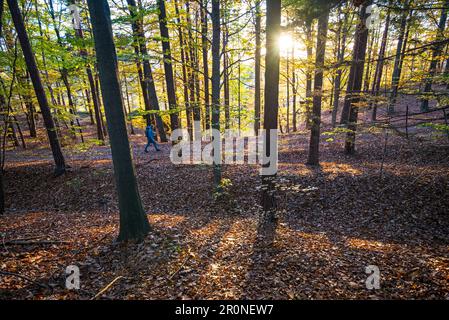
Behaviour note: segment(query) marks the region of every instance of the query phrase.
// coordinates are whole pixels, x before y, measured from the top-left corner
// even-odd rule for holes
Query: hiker
[[[148,125],[146,128],[145,133],[148,142],[145,148],[145,153],[149,153],[148,148],[149,148],[152,143],[157,151],[161,151],[160,150],[155,140],[153,125]]]

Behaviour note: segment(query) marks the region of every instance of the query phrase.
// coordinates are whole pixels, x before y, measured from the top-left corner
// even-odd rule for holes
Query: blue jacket
[[[151,126],[147,126],[145,133],[146,137],[151,140],[154,140],[155,136],[154,138],[154,132]]]

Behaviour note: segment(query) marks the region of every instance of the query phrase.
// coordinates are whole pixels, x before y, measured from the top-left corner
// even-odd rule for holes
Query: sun
[[[294,46],[295,45],[293,39],[290,34],[284,34],[286,33],[282,34],[281,35],[278,40],[279,47],[281,54],[282,55],[286,55],[290,53]]]
[[[307,57],[307,53],[306,49],[303,44],[302,44],[294,39],[291,34],[286,33],[282,33],[279,37],[278,39],[278,43],[280,51],[280,55],[283,57],[290,57],[294,50],[294,54],[295,58],[304,59]]]

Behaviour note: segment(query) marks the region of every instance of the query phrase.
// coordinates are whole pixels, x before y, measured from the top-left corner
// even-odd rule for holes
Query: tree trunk
[[[329,11],[327,8],[326,11],[321,14],[318,21],[316,56],[314,85],[313,102],[313,106],[311,124],[311,135],[309,147],[309,152],[307,164],[312,165],[318,165],[319,161],[320,128],[321,122],[321,111],[323,88],[323,83],[325,55],[329,15]]]
[[[73,118],[70,120],[71,129],[74,139],[76,139],[76,130],[74,127],[75,125],[73,119],[74,119],[77,124],[80,135],[82,142],[84,142],[82,130],[76,112],[72,94],[71,86],[68,78],[69,74],[68,70],[64,66],[64,58],[62,61],[63,66],[60,70],[60,75],[66,89],[69,107],[69,111]],[[61,48],[65,48],[64,47],[61,36],[60,35],[60,31],[57,24],[53,6],[53,0],[49,0],[49,4],[50,14],[52,20],[55,33],[57,38],[57,42]]]
[[[277,0],[267,0],[266,6],[267,10],[266,17],[266,57],[264,101],[265,105],[264,110],[264,128],[265,132],[264,143],[264,153],[270,159],[277,155],[271,155],[271,144],[277,144],[277,141],[271,141],[270,130],[277,130],[278,126],[279,94],[280,55],[279,50],[278,37],[281,30],[280,26],[281,20],[281,1]],[[265,216],[265,221],[276,221],[276,209],[275,180],[276,174],[262,175],[262,206]],[[264,167],[268,166],[264,163]]]
[[[200,123],[201,119],[200,98],[199,93],[198,72],[198,68],[196,52],[196,46],[193,35],[192,29],[196,28],[192,23],[190,15],[190,5],[188,1],[185,3],[186,9],[186,14],[187,18],[186,20],[188,28],[188,49],[187,62],[188,62],[190,79],[189,78],[190,91],[190,95],[191,109],[193,112],[193,121],[194,119],[193,127],[194,131],[193,136],[195,140],[201,140],[201,127],[197,125]]]
[[[207,0],[202,1],[201,16],[201,25],[202,47],[203,70],[204,76],[203,74],[204,80],[204,92],[205,114],[205,129],[208,130],[210,129],[210,112],[211,114],[210,105],[210,91],[209,86],[210,80],[209,76],[208,53],[208,42],[207,35],[208,31],[207,14]]]
[[[91,92],[93,102],[94,106],[95,119],[97,130],[97,137],[99,141],[104,141],[104,136],[101,123],[102,123],[100,113],[99,97],[97,95],[94,78],[93,77],[91,66],[88,63],[86,66],[86,71]],[[74,22],[74,28],[76,37],[80,39],[84,39],[83,31],[80,24],[78,27]],[[87,60],[88,54],[85,48],[80,48],[80,54],[83,58]],[[72,5],[75,5],[76,0],[71,0],[68,2]]]
[[[346,122],[348,129],[345,145],[345,152],[352,155],[355,151],[355,136],[357,127],[358,109],[358,104],[361,99],[360,95],[362,87],[363,76],[368,35],[368,29],[366,26],[366,22],[369,16],[367,8],[372,2],[372,0],[365,0],[361,7],[360,14],[360,21],[357,27],[354,46],[353,62],[351,66],[350,74],[352,73],[353,77],[349,79],[347,94],[345,98],[345,107],[349,110]]]
[[[190,107],[189,89],[187,77],[186,58],[185,44],[185,40],[183,36],[183,31],[181,25],[182,22],[177,0],[175,0],[174,3],[175,7],[175,11],[177,18],[178,32],[179,36],[179,40],[181,59],[182,68],[183,88],[185,108],[186,115],[187,129],[189,134],[190,140],[193,140],[192,114]]]
[[[391,13],[390,8],[387,12],[387,14],[384,31],[378,56],[377,60],[378,59],[375,72],[372,90],[372,93],[374,96],[378,96],[380,92],[382,76],[383,74],[384,59],[385,55],[389,29],[391,17]],[[376,121],[377,113],[377,107],[376,102],[373,107],[372,121]]]
[[[162,41],[162,46],[164,57],[164,68],[167,91],[167,94],[170,112],[170,117],[171,129],[175,130],[179,127],[178,118],[176,95],[175,88],[175,83],[173,73],[172,57],[171,53],[169,33],[167,26],[167,18],[165,6],[165,2],[162,0],[157,0],[159,11],[159,22],[160,30]]]
[[[441,55],[441,51],[443,46],[441,43],[437,43],[434,47],[432,54],[432,58],[428,72],[428,75],[424,81],[424,87],[423,94],[427,95],[431,93],[432,87],[433,77],[435,76],[437,65],[439,61]],[[441,14],[438,26],[438,30],[437,35],[435,41],[441,41],[444,37],[444,32],[446,25],[447,18],[449,7],[449,0],[445,0]],[[421,111],[429,111],[429,97],[424,97],[421,102]]]
[[[256,0],[255,16],[255,35],[256,39],[255,40],[256,44],[255,57],[255,89],[254,106],[255,110],[254,121],[254,129],[256,137],[259,133],[260,126],[261,98],[261,0]]]
[[[230,129],[230,85],[229,74],[230,70],[229,61],[229,56],[227,52],[228,36],[228,29],[226,25],[227,21],[226,17],[228,13],[225,13],[224,22],[223,43],[223,73],[224,77],[223,81],[224,95],[224,99],[225,121],[225,129]]]
[[[221,28],[220,13],[220,0],[212,0],[212,26],[213,30],[212,49],[212,128],[219,131],[220,129],[220,50],[221,34],[220,26]],[[221,159],[221,149],[214,150],[214,183],[216,188],[218,189],[221,183],[221,164],[216,162],[215,159],[217,158]]]
[[[143,91],[147,91],[149,102],[147,107],[149,107],[156,112],[160,111],[159,103],[154,82],[152,71],[148,57],[148,51],[146,45],[146,39],[143,27],[143,16],[139,13],[135,0],[127,0],[129,7],[130,15],[132,19],[132,27],[135,40],[135,44],[137,44],[139,52],[143,60],[143,65],[144,85]],[[160,138],[161,142],[167,142],[167,138],[165,132],[165,130],[161,116],[157,112],[155,117],[156,121],[157,132]],[[150,124],[150,118],[149,114],[146,118],[147,120],[147,124]]]
[[[404,10],[401,16],[401,19],[399,31],[399,37],[397,42],[397,46],[393,71],[392,78],[392,89],[388,109],[388,114],[393,114],[395,110],[395,106],[401,75],[401,65],[402,65],[401,61],[403,48],[405,45],[405,37],[407,22],[408,13],[407,6],[407,1],[404,6]]]
[[[293,132],[297,132],[297,98],[296,77],[296,70],[295,63],[296,65],[295,56],[295,52],[294,47],[293,45],[292,56],[292,62],[293,60],[292,69],[292,88],[293,94],[292,109],[292,118]]]
[[[131,115],[132,110],[131,108],[131,104],[129,94],[128,85],[128,81],[126,75],[126,73],[123,78],[124,79],[125,89],[126,98],[127,104],[129,121],[130,127],[130,131],[131,135],[134,135],[135,133]]]
[[[290,59],[288,50],[287,49],[286,62],[286,83],[287,87],[286,100],[286,126],[286,132],[289,133],[290,129],[290,114],[289,116],[290,110]]]
[[[337,37],[338,44],[337,57],[339,66],[344,63],[344,59],[345,55],[346,47],[348,17],[348,13],[345,12],[344,20],[339,22],[339,27]],[[338,110],[339,108],[341,89],[342,84],[341,83],[343,72],[341,68],[339,67],[336,73],[334,88],[333,107],[331,124],[332,122],[332,128],[336,126]]]
[[[309,21],[306,26],[306,46],[307,56],[306,79],[306,102],[305,106],[306,108],[305,112],[306,118],[305,120],[306,128],[310,129],[311,121],[311,113],[310,106],[312,98],[312,72],[311,63],[313,54],[312,25],[312,21]]]
[[[150,229],[149,223],[142,205],[135,175],[124,115],[123,102],[118,77],[118,65],[113,37],[109,7],[106,0],[87,0],[88,4],[94,36],[97,59],[101,85],[102,94],[110,140],[116,184],[118,194],[120,213],[120,230],[118,240],[122,241],[143,239]]]
[[[49,106],[49,105],[36,63],[25,27],[17,1],[18,0],[8,0],[8,4],[11,14],[13,22],[15,26],[25,60],[39,104],[53,155],[56,167],[55,171],[55,175],[60,175],[65,173],[66,167],[64,158],[56,132],[54,123]]]

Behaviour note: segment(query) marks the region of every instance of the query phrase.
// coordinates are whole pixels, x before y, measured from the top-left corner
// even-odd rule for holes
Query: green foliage
[[[448,133],[449,131],[449,125],[438,123],[423,123],[425,124],[420,124],[419,127],[428,128],[430,128],[436,131],[441,132]]]
[[[79,143],[74,146],[73,147],[74,152],[80,153],[84,153],[87,152],[92,149],[96,146],[100,146],[104,145],[104,142],[100,140],[96,139],[90,139],[88,140],[87,140],[83,143]]]

